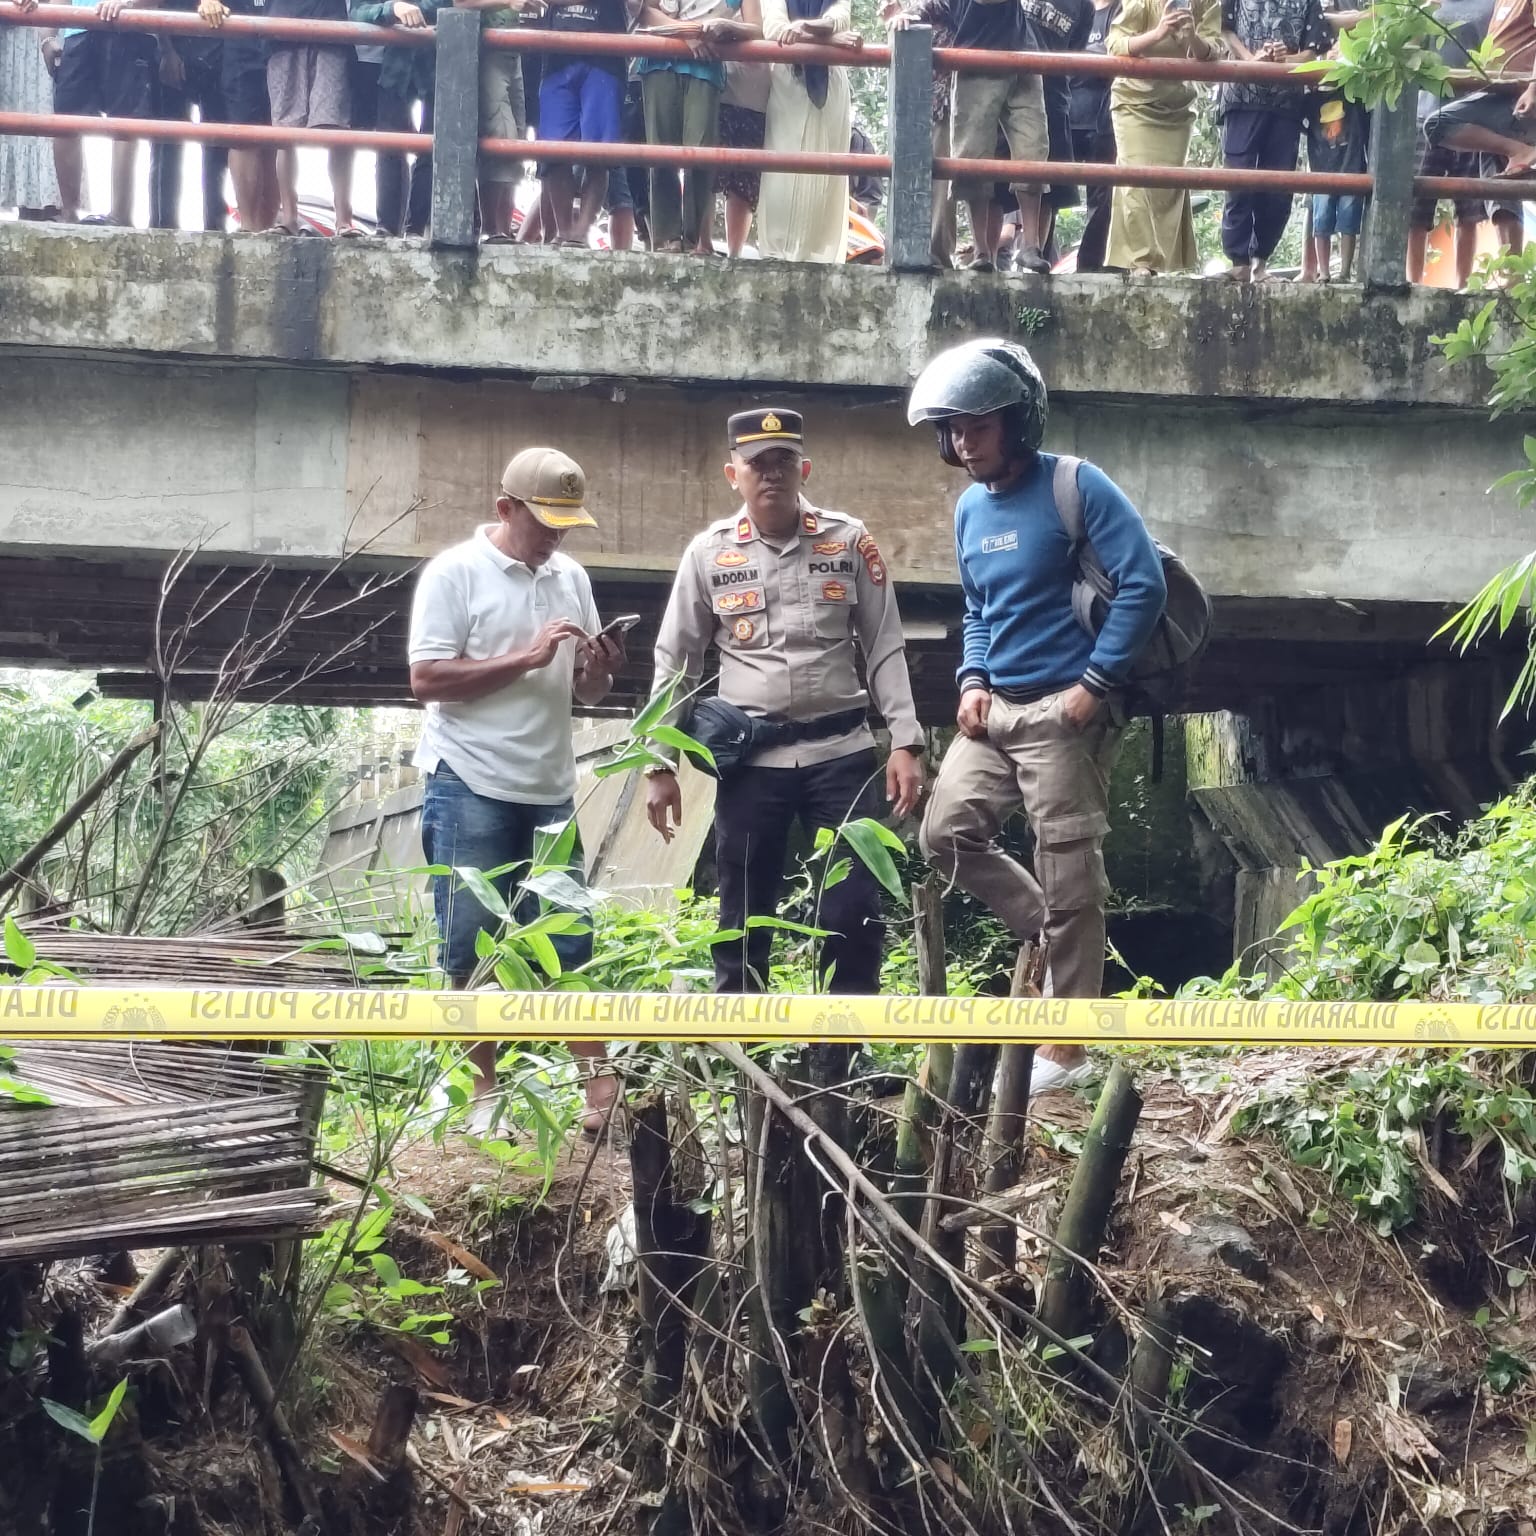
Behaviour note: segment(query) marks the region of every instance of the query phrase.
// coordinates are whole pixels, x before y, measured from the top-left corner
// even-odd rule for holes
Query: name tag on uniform
[[[984,536],[981,542],[981,553],[1003,552],[1017,549],[1019,545],[1019,537],[1016,529],[999,535]]]

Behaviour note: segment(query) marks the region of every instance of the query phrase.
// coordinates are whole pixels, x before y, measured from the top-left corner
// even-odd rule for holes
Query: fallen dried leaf
[[[462,1410],[474,1410],[484,1405],[451,1393],[435,1391],[428,1391],[422,1394],[428,1398],[451,1408]]]
[[[497,1423],[503,1430],[510,1431],[512,1427],[510,1419],[504,1414],[498,1410],[492,1410]]]
[[[1352,1447],[1353,1433],[1353,1422],[1348,1419],[1341,1419],[1335,1422],[1333,1433],[1333,1452],[1338,1463],[1342,1465],[1347,1464]]]
[[[1418,1426],[1400,1410],[1379,1404],[1378,1411],[1386,1450],[1398,1460],[1407,1463],[1438,1461],[1441,1453]]]
[[[978,1449],[982,1448],[988,1441],[992,1432],[991,1421],[983,1417],[973,1424],[967,1434],[967,1439],[972,1446]]]
[[[1160,1211],[1158,1214],[1160,1222],[1178,1235],[1187,1237],[1192,1235],[1194,1229],[1178,1215],[1168,1211]]]
[[[576,1494],[588,1491],[592,1485],[588,1482],[552,1482],[526,1481],[506,1484],[506,1491],[511,1494],[522,1495]]]
[[[482,1261],[467,1249],[441,1233],[424,1230],[421,1235],[424,1239],[453,1259],[456,1264],[478,1279],[500,1283],[500,1278]]]
[[[1416,1130],[1405,1139],[1411,1147],[1416,1159],[1425,1175],[1437,1190],[1454,1204],[1459,1206],[1462,1202],[1458,1193],[1434,1165],[1424,1141],[1422,1134]]]
[[[1295,1181],[1287,1170],[1271,1163],[1266,1163],[1264,1169],[1265,1180],[1276,1187],[1298,1217],[1304,1216],[1306,1208],[1305,1202]]]
[[[1423,1518],[1426,1522],[1438,1519],[1456,1520],[1469,1509],[1469,1501],[1465,1495],[1456,1490],[1442,1486],[1434,1487],[1426,1492],[1421,1512]]]
[[[420,1378],[430,1386],[444,1392],[448,1392],[452,1385],[452,1379],[446,1367],[439,1361],[418,1341],[406,1334],[389,1334],[385,1336],[385,1343],[412,1367]]]
[[[385,1483],[387,1479],[372,1462],[362,1444],[339,1431],[333,1429],[328,1431],[329,1438],[341,1451],[360,1466],[379,1483]]]

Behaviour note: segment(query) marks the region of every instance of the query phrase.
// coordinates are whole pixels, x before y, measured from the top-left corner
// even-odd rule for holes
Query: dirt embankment
[[[1234,1112],[1278,1072],[1318,1070],[1320,1058],[1251,1052],[1192,1082],[1143,1074],[1146,1102],[1099,1273],[1110,1301],[1096,1349],[1110,1355],[1128,1339],[1114,1318],[1156,1304],[1185,1341],[1168,1406],[1187,1447],[1253,1504],[1254,1529],[1369,1536],[1416,1532],[1464,1536],[1536,1536],[1536,1391],[1510,1362],[1536,1357],[1536,1302],[1508,1274],[1532,1254],[1532,1222],[1506,1210],[1497,1177],[1448,1139],[1418,1224],[1397,1238],[1380,1238],[1270,1142],[1233,1136]],[[649,1503],[631,1476],[633,1421],[626,1360],[632,1304],[625,1290],[603,1290],[608,1232],[629,1199],[623,1151],[572,1147],[542,1203],[539,1183],[507,1176],[474,1151],[421,1146],[400,1162],[395,1184],[423,1204],[400,1208],[380,1251],[410,1280],[434,1288],[455,1272],[496,1276],[491,1288],[454,1287],[451,1307],[434,1291],[411,1302],[423,1313],[453,1310],[449,1343],[322,1313],[296,1363],[289,1429],[325,1528],[349,1536],[602,1535],[643,1530]],[[285,1536],[302,1524],[271,1428],[224,1355],[200,1345],[130,1368],[134,1393],[103,1443],[94,1536]],[[58,1267],[41,1287],[33,1275],[0,1280],[0,1326],[9,1330],[10,1370],[0,1370],[0,1536],[83,1536],[96,1455],[37,1408],[56,1371],[67,1371],[69,1334],[88,1338],[122,1294],[93,1273]],[[1041,1102],[1021,1222],[1048,1231],[1071,1174],[1073,1138],[1088,1124],[1089,1103],[1061,1093]],[[372,1453],[391,1386],[415,1395],[415,1412],[402,1456]],[[1174,1489],[1164,1497],[1171,1532],[1221,1532],[1227,1517]],[[205,1271],[187,1271],[168,1300],[219,1291]],[[1026,1235],[1019,1264],[1038,1283],[1048,1253]]]

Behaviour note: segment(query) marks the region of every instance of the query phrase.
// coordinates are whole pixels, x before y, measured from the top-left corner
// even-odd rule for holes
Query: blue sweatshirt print
[[[1039,453],[1016,486],[999,495],[976,483],[961,495],[955,513],[957,557],[965,598],[960,689],[977,684],[1040,697],[1080,683],[1100,697],[1122,681],[1151,635],[1166,601],[1166,588],[1158,552],[1139,514],[1123,492],[1098,468],[1085,462],[1077,469],[1085,531],[1117,591],[1098,637],[1090,636],[1075,619],[1070,598],[1077,566],[1051,490],[1057,456]]]

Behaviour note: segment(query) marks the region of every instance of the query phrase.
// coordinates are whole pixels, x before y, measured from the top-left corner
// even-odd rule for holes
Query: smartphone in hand
[[[641,616],[637,614],[624,614],[611,620],[592,638],[597,639],[609,638],[617,642],[631,629],[639,623]]]

